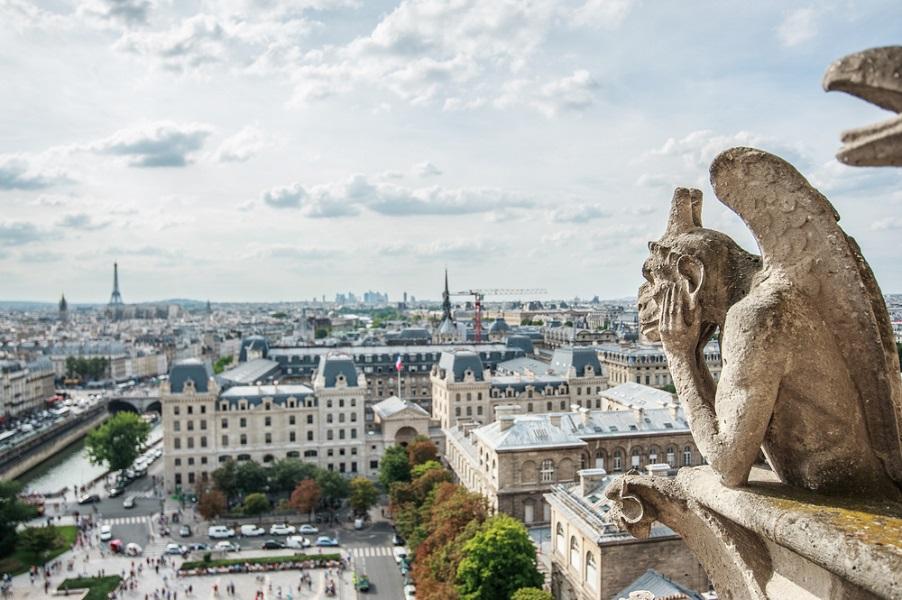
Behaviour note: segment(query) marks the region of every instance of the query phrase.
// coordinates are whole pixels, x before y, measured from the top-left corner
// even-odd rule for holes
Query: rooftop
[[[650,409],[655,408],[662,408],[675,403],[674,396],[668,392],[648,386],[632,382],[628,382],[603,390],[601,395],[624,406],[631,406]]]
[[[587,445],[584,441],[560,428],[553,425],[547,415],[530,415],[513,415],[513,423],[502,431],[502,422],[496,421],[473,430],[472,434],[480,439],[483,443],[497,451],[509,451],[513,450],[558,447],[577,447]]]

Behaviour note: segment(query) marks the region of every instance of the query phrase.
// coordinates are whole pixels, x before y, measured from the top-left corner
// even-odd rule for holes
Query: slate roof
[[[530,374],[539,375],[550,374],[553,370],[551,365],[538,359],[527,357],[521,357],[502,362],[497,365],[497,371],[499,375],[512,374],[520,374],[525,375]]]
[[[602,391],[601,395],[605,397],[613,400],[625,406],[631,405],[636,407],[649,409],[660,408],[666,405],[671,405],[675,403],[673,396],[668,392],[644,385],[632,382],[627,382]]]
[[[533,340],[528,336],[520,334],[508,335],[506,342],[507,346],[513,348],[518,348],[522,350],[527,354],[534,354],[534,347]]]
[[[656,599],[668,600],[703,600],[701,594],[682,585],[672,580],[652,569],[648,570],[612,597],[611,600],[627,599],[632,591],[650,591]]]
[[[357,386],[358,376],[355,364],[352,357],[346,354],[329,354],[320,361],[318,371],[317,378],[322,377],[324,387],[330,388],[335,387],[338,375],[343,375],[348,386],[352,387]]]
[[[253,350],[262,351],[262,357],[267,358],[269,347],[266,338],[258,335],[250,336],[242,338],[239,355],[239,362],[243,362],[247,361],[248,350]]]
[[[507,451],[534,448],[563,447],[583,447],[587,445],[583,440],[551,424],[547,415],[530,415],[515,415],[513,424],[505,430],[501,431],[501,423],[496,421],[473,430],[472,434],[478,437],[487,445],[497,451]]]
[[[614,437],[622,437],[626,434],[657,434],[688,433],[689,427],[682,409],[677,409],[676,418],[670,408],[643,410],[642,415],[638,416],[634,410],[605,411],[595,410],[588,412],[589,419],[586,424],[582,424],[582,415],[578,413],[562,413],[561,418],[561,428],[573,435],[583,438]]]
[[[259,381],[265,381],[277,375],[280,371],[280,365],[275,361],[263,358],[259,358],[243,363],[239,363],[239,365],[220,374],[217,378],[222,382],[231,385],[246,385],[253,384]]]
[[[577,376],[581,377],[585,376],[585,370],[586,366],[592,366],[595,375],[602,375],[602,370],[596,350],[591,347],[563,347],[555,350],[551,360],[551,364],[557,374],[566,375],[571,367],[575,368]]]
[[[255,406],[261,404],[264,398],[271,398],[275,404],[282,404],[291,397],[299,399],[314,394],[313,390],[306,385],[293,384],[291,385],[233,386],[219,395],[220,400],[228,400],[231,405],[235,405],[242,399],[246,400],[250,406]]]
[[[444,369],[448,372],[453,374],[453,381],[459,382],[464,380],[464,376],[467,370],[471,370],[476,381],[484,381],[484,369],[483,364],[478,354],[469,350],[455,350],[442,352],[438,365],[440,369]]]
[[[209,391],[209,380],[212,375],[212,370],[209,364],[201,362],[200,360],[192,358],[178,361],[171,369],[169,375],[170,393],[182,393],[186,382],[192,379],[196,391],[200,393],[204,393]]]
[[[496,318],[492,323],[489,328],[489,333],[498,333],[510,331],[510,327],[504,318]]]
[[[423,408],[416,404],[401,399],[396,396],[392,396],[373,405],[373,412],[382,419],[389,418],[407,409],[411,409],[423,416],[430,416]]]

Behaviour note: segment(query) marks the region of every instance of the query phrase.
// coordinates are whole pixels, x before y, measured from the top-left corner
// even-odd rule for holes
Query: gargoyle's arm
[[[719,383],[713,388],[702,352],[677,353],[669,357],[672,374],[680,398],[685,404],[694,438],[699,448],[710,464],[721,476],[726,485],[735,486],[744,484],[761,446],[771,417],[785,367],[785,354],[777,331],[780,327],[769,318],[757,318],[750,314],[738,317],[734,314],[728,317],[722,342],[723,367]]]

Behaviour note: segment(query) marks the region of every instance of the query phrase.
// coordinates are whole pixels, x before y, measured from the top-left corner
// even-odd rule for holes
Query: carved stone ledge
[[[794,489],[773,480],[771,472],[754,469],[748,487],[728,489],[710,467],[683,468],[674,479],[633,474],[623,475],[608,488],[608,496],[615,500],[617,514],[628,531],[642,538],[655,519],[677,531],[703,565],[721,597],[726,600],[843,599],[902,598],[902,503],[827,497]]]

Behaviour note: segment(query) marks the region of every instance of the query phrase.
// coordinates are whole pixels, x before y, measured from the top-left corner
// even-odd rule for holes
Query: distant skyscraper
[[[114,278],[113,289],[110,300],[109,304],[112,306],[120,306],[124,303],[119,289],[118,274],[118,266],[117,262],[114,262]]]

